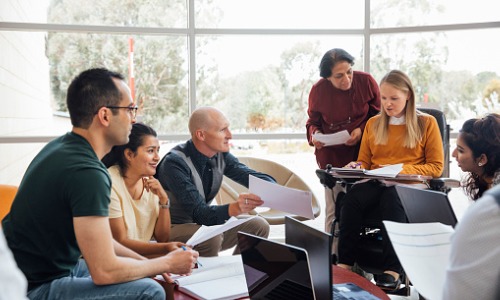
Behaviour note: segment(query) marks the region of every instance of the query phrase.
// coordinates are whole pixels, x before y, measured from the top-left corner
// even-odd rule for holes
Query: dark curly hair
[[[469,119],[464,123],[460,132],[461,137],[465,143],[472,151],[473,157],[477,160],[483,153],[487,158],[487,162],[483,167],[483,174],[477,174],[470,172],[466,176],[464,183],[464,188],[465,192],[471,199],[476,200],[481,197],[484,192],[489,188],[489,184],[485,179],[494,177],[496,172],[500,171],[500,115],[495,113],[491,113],[479,119]]]
[[[147,125],[140,123],[134,123],[129,137],[129,142],[124,145],[114,146],[109,153],[105,155],[102,159],[103,164],[108,168],[114,165],[118,165],[122,176],[125,172],[127,168],[127,162],[124,154],[126,149],[130,149],[134,154],[136,153],[138,148],[142,145],[144,141],[144,137],[148,136],[152,136],[157,137],[156,131]]]

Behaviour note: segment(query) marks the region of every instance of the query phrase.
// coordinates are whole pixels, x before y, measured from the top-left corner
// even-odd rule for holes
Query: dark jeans
[[[356,253],[360,237],[360,232],[365,216],[370,212],[379,209],[381,220],[387,220],[406,223],[407,219],[398,195],[394,187],[386,187],[379,182],[374,180],[365,183],[355,184],[345,196],[341,210],[340,227],[338,249],[340,263],[352,266],[356,261]],[[400,263],[390,241],[384,226],[381,226],[382,241],[383,249],[383,262],[384,270],[389,270],[401,273],[402,268]]]

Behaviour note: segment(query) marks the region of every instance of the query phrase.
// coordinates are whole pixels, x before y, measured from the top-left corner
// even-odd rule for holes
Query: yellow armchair
[[[12,185],[8,185],[0,184],[0,220],[2,220],[7,214],[10,210],[12,203],[17,192],[17,187]]]

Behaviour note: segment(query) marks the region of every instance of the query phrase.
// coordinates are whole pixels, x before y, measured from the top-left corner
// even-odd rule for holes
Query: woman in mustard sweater
[[[392,70],[384,76],[380,83],[381,101],[382,109],[379,115],[373,117],[366,123],[357,162],[351,162],[346,167],[360,167],[366,169],[375,169],[388,165],[403,163],[403,169],[401,174],[417,174],[437,177],[441,175],[444,165],[443,145],[437,121],[431,116],[416,110],[414,89],[408,76],[399,70]],[[350,270],[356,261],[356,250],[359,239],[359,233],[365,213],[378,209],[381,213],[382,220],[388,220],[398,222],[407,222],[405,213],[394,186],[395,182],[380,180],[369,180],[355,184],[345,197],[341,211],[340,229],[338,249],[339,255],[339,266]],[[382,233],[384,254],[384,273],[375,277],[377,285],[384,289],[391,290],[397,289],[401,282],[400,275],[402,268],[384,228],[381,228]]]

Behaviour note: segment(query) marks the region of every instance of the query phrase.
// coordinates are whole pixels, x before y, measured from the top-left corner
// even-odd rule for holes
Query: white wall
[[[53,135],[53,123],[50,102],[49,79],[49,69],[48,60],[45,54],[45,32],[32,32],[0,31],[0,136],[14,136]],[[0,144],[0,183],[13,184],[18,185],[26,167],[43,144]],[[24,1],[10,0],[1,0],[0,5],[0,20],[7,22],[46,22],[46,11],[47,1],[35,0]]]

